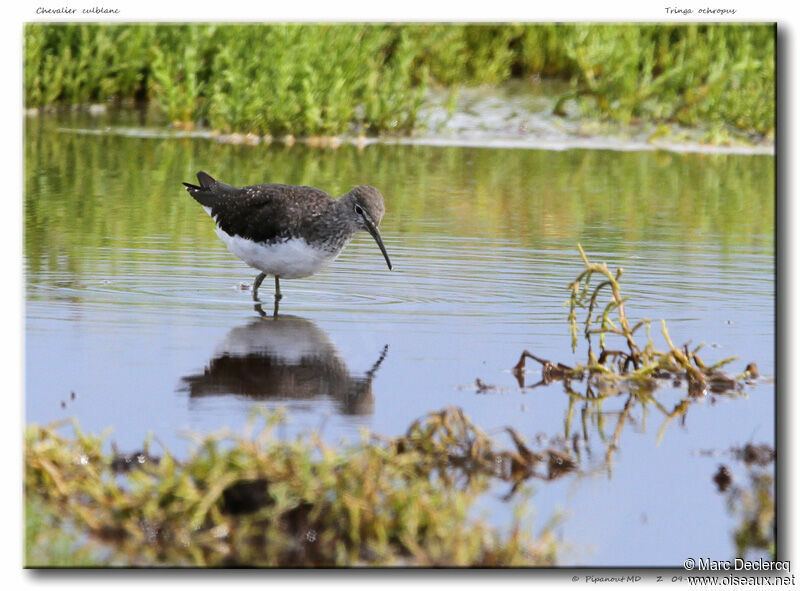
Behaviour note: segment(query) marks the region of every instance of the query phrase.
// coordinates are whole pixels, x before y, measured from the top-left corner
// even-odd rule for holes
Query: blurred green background
[[[81,104],[116,99],[152,100],[170,122],[189,127],[200,125],[219,130],[261,134],[334,135],[345,133],[406,133],[419,128],[426,90],[434,85],[454,89],[466,85],[496,85],[513,78],[558,78],[569,82],[569,91],[559,98],[556,111],[561,113],[564,100],[576,102],[583,116],[625,122],[642,119],[686,124],[724,124],[745,132],[769,136],[775,132],[775,26],[771,24],[407,24],[34,24],[24,26],[24,100],[27,108]]]

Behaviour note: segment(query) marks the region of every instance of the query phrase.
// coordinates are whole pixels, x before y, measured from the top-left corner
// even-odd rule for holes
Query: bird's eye
[[[364,213],[363,209],[357,204],[354,207],[355,213],[359,215],[363,215]]]

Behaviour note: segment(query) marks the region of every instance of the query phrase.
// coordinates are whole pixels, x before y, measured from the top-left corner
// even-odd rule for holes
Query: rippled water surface
[[[286,406],[290,433],[319,428],[328,441],[353,440],[363,427],[382,434],[400,434],[418,417],[450,405],[459,406],[485,430],[501,439],[508,424],[530,439],[581,436],[580,472],[532,485],[537,525],[560,514],[559,538],[565,542],[560,565],[679,565],[688,556],[731,557],[734,522],[710,479],[723,458],[703,452],[774,439],[774,159],[770,156],[569,150],[561,151],[383,145],[322,150],[299,146],[230,146],[203,139],[173,139],[70,133],[90,124],[75,116],[27,120],[25,143],[24,253],[26,303],[26,419],[41,423],[74,415],[89,432],[113,427],[112,439],[123,449],[137,449],[149,431],[179,454],[189,448],[181,432],[241,427],[254,405]],[[520,388],[510,370],[524,349],[554,361],[582,362],[586,351],[571,352],[567,318],[567,286],[583,268],[576,247],[580,242],[593,260],[622,268],[629,316],[667,321],[675,343],[706,344],[701,353],[708,362],[739,355],[729,371],[737,373],[751,360],[765,377],[736,397],[710,395],[695,401],[683,420],[666,418],[687,392],[666,386],[654,393],[659,403],[636,408],[625,420],[615,446],[610,448],[625,398],[610,399],[600,412],[589,413],[558,384]],[[310,278],[282,281],[281,317],[261,319],[247,289],[256,274],[226,250],[205,213],[181,188],[200,169],[236,185],[266,182],[314,185],[338,196],[358,184],[373,184],[385,194],[387,211],[381,230],[395,269],[390,272],[369,235],[359,235],[328,269]],[[486,507],[492,520],[510,511],[500,489]],[[260,290],[269,314],[272,281],[267,279]],[[525,385],[538,383],[538,368],[530,366]]]

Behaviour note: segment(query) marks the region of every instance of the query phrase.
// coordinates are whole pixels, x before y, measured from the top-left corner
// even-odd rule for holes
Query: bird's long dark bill
[[[388,254],[386,250],[379,232],[377,228],[369,220],[365,220],[367,229],[377,243],[387,263],[389,269],[392,270],[392,265]]]

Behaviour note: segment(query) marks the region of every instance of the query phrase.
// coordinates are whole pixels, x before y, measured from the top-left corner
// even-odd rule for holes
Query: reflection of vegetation
[[[557,112],[567,100],[576,100],[586,114],[624,121],[641,118],[696,124],[705,120],[767,135],[774,130],[774,26],[761,24],[618,25],[610,24],[420,25],[224,25],[212,24],[168,25],[56,25],[35,23],[25,27],[25,105],[34,106],[102,100],[109,97],[152,96],[171,120],[192,124],[204,120],[216,128],[259,133],[340,134],[353,124],[370,131],[406,131],[415,128],[423,91],[430,81],[453,87],[462,84],[495,84],[512,77],[542,75],[570,79],[574,89],[558,103]]]
[[[734,534],[734,539],[736,546],[736,556],[745,556],[751,551],[765,551],[772,559],[776,561],[775,529],[774,479],[772,475],[764,472],[752,472],[750,476],[749,489],[734,489],[729,496],[729,506],[732,513],[737,514],[741,521]]]
[[[77,431],[74,439],[63,438],[52,429],[32,426],[27,429],[25,452],[26,498],[46,508],[55,524],[74,527],[88,544],[97,543],[109,553],[108,563],[130,565],[276,566],[327,565],[552,565],[556,549],[549,531],[532,541],[519,522],[503,533],[473,519],[468,512],[478,497],[487,490],[495,459],[511,452],[494,451],[488,439],[457,410],[434,414],[424,426],[388,443],[366,443],[335,451],[314,438],[283,443],[270,435],[281,417],[270,415],[265,426],[250,437],[207,436],[198,441],[198,449],[181,463],[167,453],[160,459],[140,452],[139,469],[127,471],[124,477],[113,475],[114,459],[102,452],[102,440]],[[451,461],[456,448],[467,454],[460,463]],[[484,455],[489,458],[489,474],[481,466]]]
[[[767,444],[755,445],[749,443],[742,448],[735,448],[731,450],[733,457],[747,467],[746,484],[735,484],[730,470],[721,464],[713,479],[720,492],[726,495],[729,512],[737,518],[738,523],[733,536],[736,549],[735,557],[751,557],[753,553],[765,553],[770,560],[777,560],[776,553],[774,482],[773,474],[775,451]]]
[[[529,247],[570,249],[578,240],[589,248],[625,254],[637,254],[641,241],[677,245],[664,254],[681,258],[684,249],[722,245],[724,250],[772,245],[774,224],[774,159],[767,156],[747,156],[617,152],[578,150],[564,152],[376,145],[360,151],[351,145],[335,150],[314,150],[301,146],[231,146],[203,140],[134,138],[106,134],[88,135],[55,132],[52,121],[27,120],[25,144],[25,250],[29,271],[51,267],[77,271],[98,262],[81,255],[81,250],[124,243],[127,248],[150,236],[171,250],[182,251],[199,240],[217,244],[211,227],[181,190],[180,181],[192,179],[197,170],[206,169],[235,184],[244,185],[268,181],[317,186],[337,196],[364,182],[379,187],[387,199],[386,234],[411,242],[425,240],[433,220],[446,233],[459,236],[493,237],[507,236]],[[114,264],[128,258],[145,260],[146,253],[118,248],[105,254]],[[68,127],[87,126],[79,114],[67,114],[58,123]]]

